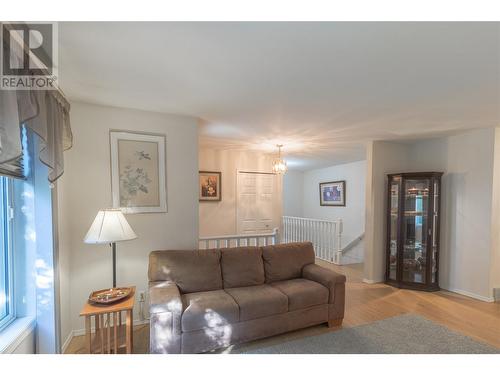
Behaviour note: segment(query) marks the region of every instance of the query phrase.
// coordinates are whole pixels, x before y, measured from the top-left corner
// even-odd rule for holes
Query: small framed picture
[[[166,183],[166,135],[126,131],[110,130],[111,167],[112,195],[114,208],[119,208],[125,213],[146,213],[167,212]]]
[[[221,201],[221,172],[199,171],[199,201]]]
[[[332,182],[324,182],[319,184],[320,202],[320,206],[346,206],[346,194],[345,189],[346,185],[346,181],[334,181]]]

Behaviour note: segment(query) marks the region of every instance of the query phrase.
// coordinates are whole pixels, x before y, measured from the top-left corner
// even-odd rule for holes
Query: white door
[[[239,234],[272,232],[273,229],[279,227],[279,221],[281,213],[281,208],[279,202],[279,185],[276,175],[272,174],[263,173],[243,172],[239,171],[237,178],[237,230]]]

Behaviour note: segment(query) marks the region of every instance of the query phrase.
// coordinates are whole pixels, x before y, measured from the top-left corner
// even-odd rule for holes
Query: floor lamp
[[[98,212],[88,232],[85,237],[84,242],[88,244],[110,244],[112,248],[113,270],[113,288],[116,288],[116,242],[130,240],[137,238],[137,236],[132,229],[120,209],[106,209]]]

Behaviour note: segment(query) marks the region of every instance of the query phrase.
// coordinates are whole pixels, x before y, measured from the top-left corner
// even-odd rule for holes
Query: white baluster
[[[297,219],[293,220],[295,221],[294,228],[294,242],[299,242],[298,229],[300,225],[300,222],[301,220],[297,218]]]
[[[287,229],[288,227],[287,232],[288,230],[287,235],[287,243],[292,242],[291,239],[291,219],[289,218],[287,222]]]
[[[319,224],[320,229],[319,230],[319,238],[321,255],[321,259],[325,260],[324,247],[324,222],[320,222]]]
[[[323,252],[324,260],[327,260],[328,258],[328,230],[329,224],[328,222],[324,222],[323,225],[323,229],[322,233],[323,239]]]
[[[318,255],[319,256],[320,256],[319,251],[317,244],[317,229],[318,223],[315,221],[313,221],[313,228],[312,232],[313,238],[313,243]]]
[[[317,244],[319,256],[321,260],[322,258],[321,239],[321,222],[317,221],[319,222],[316,222],[316,232],[315,230]]]
[[[290,239],[288,237],[289,234],[287,233],[290,231],[289,226],[289,220],[290,219],[286,218],[285,223],[285,225],[283,225],[283,231],[284,229],[285,233],[283,233],[285,240],[286,243],[290,242]]]
[[[286,244],[287,243],[290,242],[289,235],[290,234],[288,234],[290,230],[289,227],[289,221],[288,217],[287,217],[283,226],[283,230],[286,232],[282,234],[285,239]]]
[[[328,260],[331,262],[335,261],[334,260],[333,254],[334,248],[334,238],[335,228],[335,224],[333,221],[331,224],[330,222],[329,235],[329,247]]]
[[[318,244],[319,250],[321,254],[321,259],[323,259],[323,252],[321,239],[322,227],[322,222],[318,222],[317,225],[318,228],[317,233]]]

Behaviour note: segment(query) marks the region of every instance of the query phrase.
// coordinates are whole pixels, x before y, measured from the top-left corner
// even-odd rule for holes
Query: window
[[[11,195],[12,187],[11,180],[6,177],[0,176],[0,330],[13,320],[15,316],[13,296],[13,276],[12,267],[13,265],[11,240],[12,228],[11,221],[12,217],[11,212]]]

